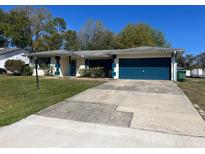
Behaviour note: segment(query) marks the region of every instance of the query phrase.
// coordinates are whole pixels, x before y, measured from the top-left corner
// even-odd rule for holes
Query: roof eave
[[[55,51],[56,52],[47,51],[45,52],[29,53],[28,56],[31,57],[44,57],[59,56],[76,56],[76,54],[69,52],[63,52],[65,51],[61,52]]]

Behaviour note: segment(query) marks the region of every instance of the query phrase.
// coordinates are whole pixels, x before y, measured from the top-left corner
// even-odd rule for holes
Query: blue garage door
[[[142,79],[161,80],[170,80],[171,63],[171,59],[169,58],[148,58],[144,59],[119,59],[119,78],[122,79]]]

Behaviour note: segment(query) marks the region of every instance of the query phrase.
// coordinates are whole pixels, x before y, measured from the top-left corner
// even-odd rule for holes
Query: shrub
[[[105,77],[105,75],[104,68],[102,67],[98,67],[100,68],[95,68],[81,69],[79,71],[80,76],[83,77],[90,77],[94,78]]]
[[[45,75],[48,76],[53,76],[54,74],[54,68],[55,70],[54,66],[50,65],[50,67],[48,67],[48,70],[44,70]]]
[[[13,73],[15,75],[21,75],[22,73],[23,68],[25,64],[24,61],[20,60],[7,60],[5,63],[5,68],[9,71]]]
[[[90,77],[97,78],[101,77],[105,77],[104,68],[100,67],[102,68],[91,68],[90,73],[91,71],[90,76]]]
[[[48,70],[49,68],[49,66],[47,64],[43,63],[44,64],[39,64],[40,69],[44,70]]]
[[[22,71],[22,75],[27,76],[31,76],[33,73],[33,68],[28,65],[24,65]]]
[[[80,69],[79,72],[80,76],[83,77],[90,77],[91,73],[90,69]]]

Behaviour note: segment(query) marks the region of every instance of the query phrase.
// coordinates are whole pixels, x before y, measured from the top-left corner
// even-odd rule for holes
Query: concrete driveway
[[[205,123],[191,103],[179,88],[173,83],[169,81],[114,80],[87,90],[66,100],[48,108],[40,112],[12,125],[0,129],[0,147],[205,147]]]

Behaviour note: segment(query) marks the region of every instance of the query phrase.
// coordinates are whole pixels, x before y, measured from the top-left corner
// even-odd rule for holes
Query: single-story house
[[[184,51],[184,49],[171,48],[151,47],[139,47],[135,48],[124,49],[106,50],[101,50],[79,51],[73,51],[59,50],[40,52],[28,54],[31,59],[31,65],[35,64],[34,63],[34,57],[38,58],[39,65],[42,65],[43,62],[50,67],[52,67],[52,75],[61,76],[79,76],[79,70],[82,69],[97,67],[104,67],[106,71],[107,76],[110,76],[115,79],[139,79],[162,80],[171,80],[176,81],[176,73],[177,69],[176,56],[178,52]]]
[[[0,68],[4,68],[5,70],[5,66],[4,66],[6,61],[10,59],[19,60],[21,60],[25,62],[25,64],[29,64],[29,58],[28,58],[25,50],[24,49],[16,48],[1,48],[0,51]]]

